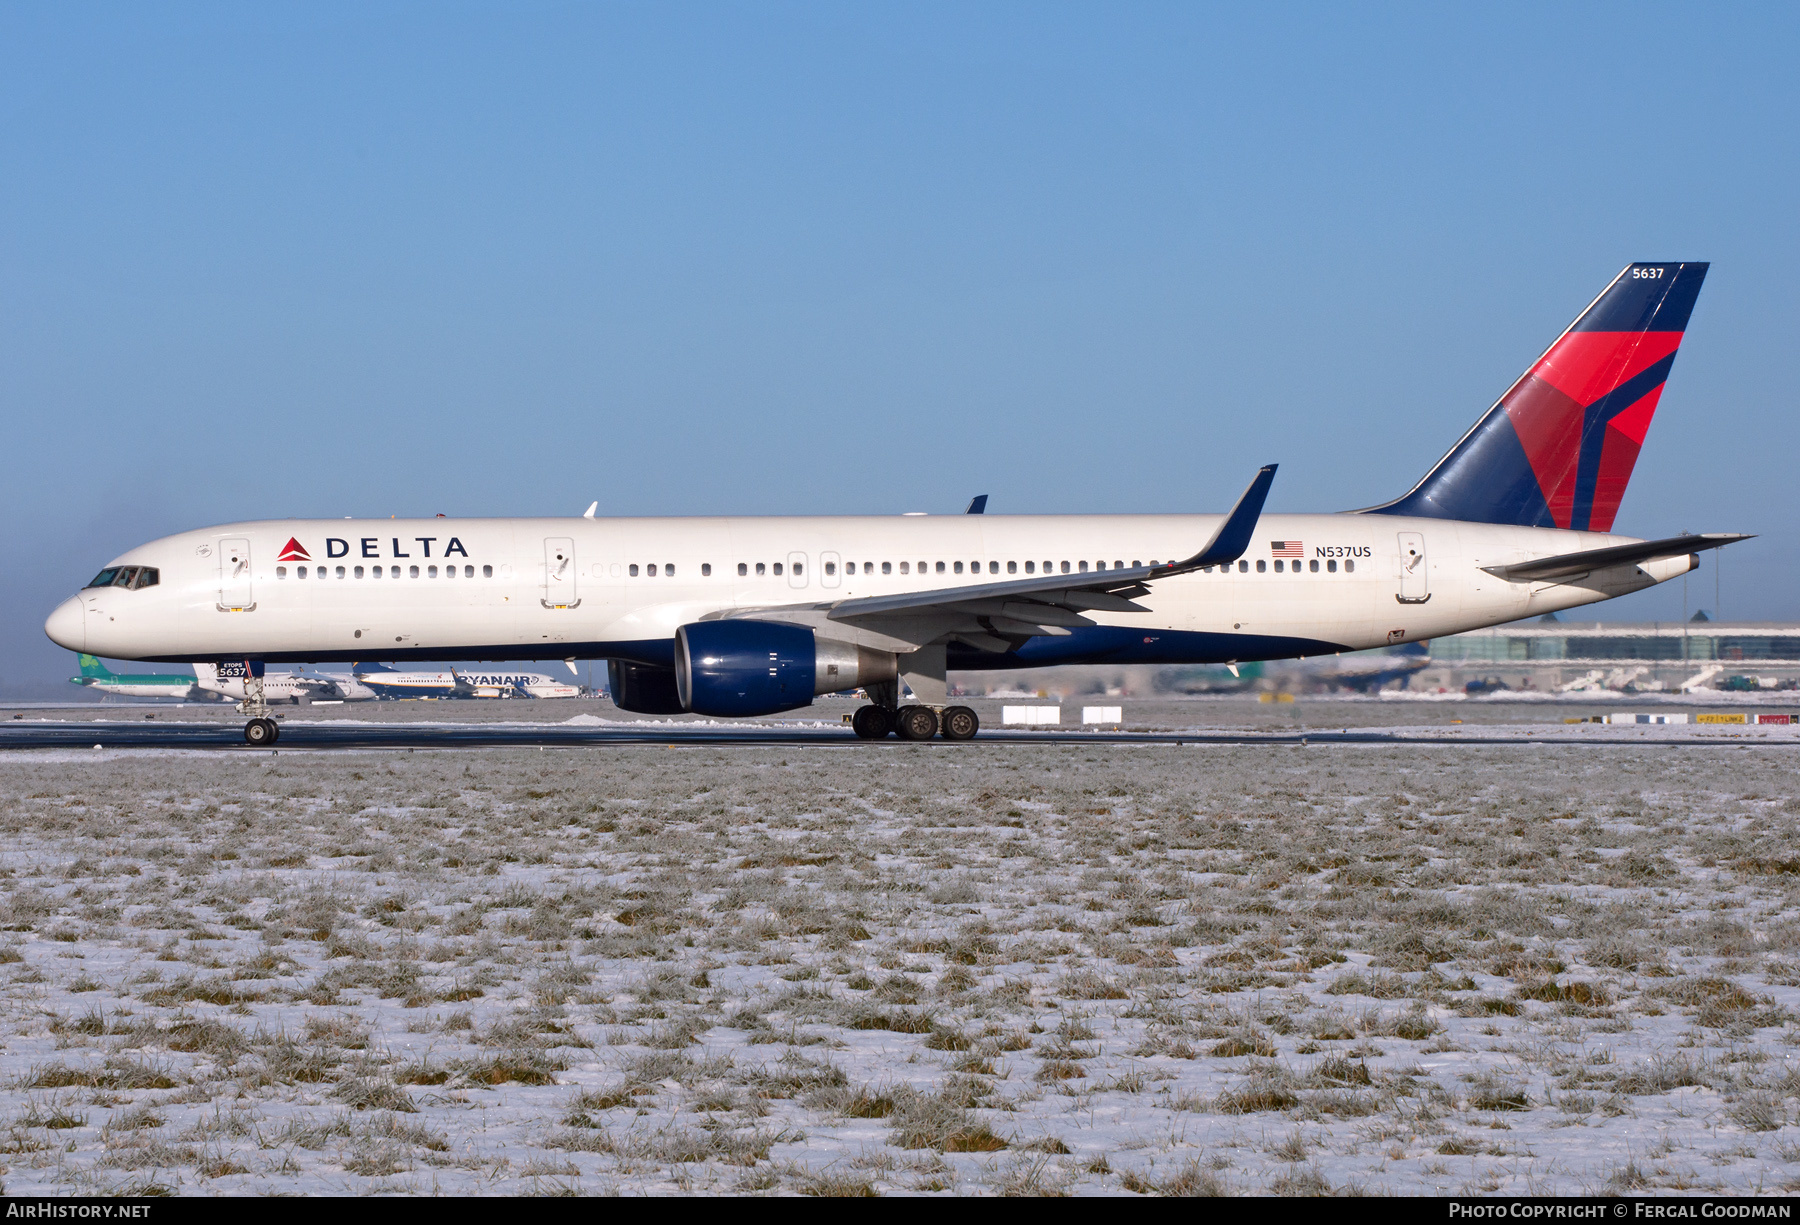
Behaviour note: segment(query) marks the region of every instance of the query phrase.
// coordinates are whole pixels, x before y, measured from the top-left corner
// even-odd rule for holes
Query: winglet
[[[976,515],[984,514],[989,495],[981,494],[972,498],[966,510],[965,514]]]
[[[1276,472],[1279,465],[1271,464],[1261,468],[1244,493],[1208,542],[1192,557],[1184,561],[1157,568],[1152,577],[1173,573],[1183,573],[1206,566],[1228,564],[1238,559],[1248,547]]]

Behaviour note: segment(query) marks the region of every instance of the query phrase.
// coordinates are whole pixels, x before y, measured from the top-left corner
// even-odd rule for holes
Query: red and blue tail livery
[[[1636,263],[1630,264],[1411,492],[1372,513],[1609,532],[1709,266],[1705,263]]]

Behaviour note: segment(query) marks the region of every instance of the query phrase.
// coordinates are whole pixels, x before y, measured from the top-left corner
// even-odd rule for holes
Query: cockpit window
[[[115,586],[128,589],[138,589],[158,585],[160,577],[158,569],[151,567],[126,566],[105,568],[87,584],[88,588]]]

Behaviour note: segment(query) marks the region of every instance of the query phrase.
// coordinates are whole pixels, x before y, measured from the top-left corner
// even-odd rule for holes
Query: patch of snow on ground
[[[1790,1192],[1800,1185],[1800,803],[1788,752],[1656,745],[1638,746],[962,746],[952,754],[894,745],[714,747],[394,754],[20,753],[0,757],[0,1176],[9,1195],[166,1189],[184,1193],[673,1191],[1578,1193],[1620,1191]]]

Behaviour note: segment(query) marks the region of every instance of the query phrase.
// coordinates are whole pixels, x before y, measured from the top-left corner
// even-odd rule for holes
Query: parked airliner
[[[853,717],[858,736],[967,739],[978,730],[974,711],[946,702],[946,671],[1089,663],[1218,663],[1308,657],[1435,637],[1611,599],[1694,569],[1698,552],[1746,538],[1731,533],[1643,540],[1612,533],[1613,522],[1708,267],[1705,263],[1634,263],[1625,268],[1415,487],[1396,500],[1355,512],[1263,516],[1275,465],[1262,468],[1228,515],[1015,516],[986,514],[769,518],[301,520],[235,523],[166,537],[127,551],[48,617],[46,633],[67,649],[146,661],[240,662],[255,678],[267,663],[369,659],[607,659],[612,700],[626,711],[746,717],[806,707],[816,695],[862,687],[872,700]],[[249,743],[271,743],[279,733],[253,686],[242,705]],[[900,706],[903,679],[918,701]]]

